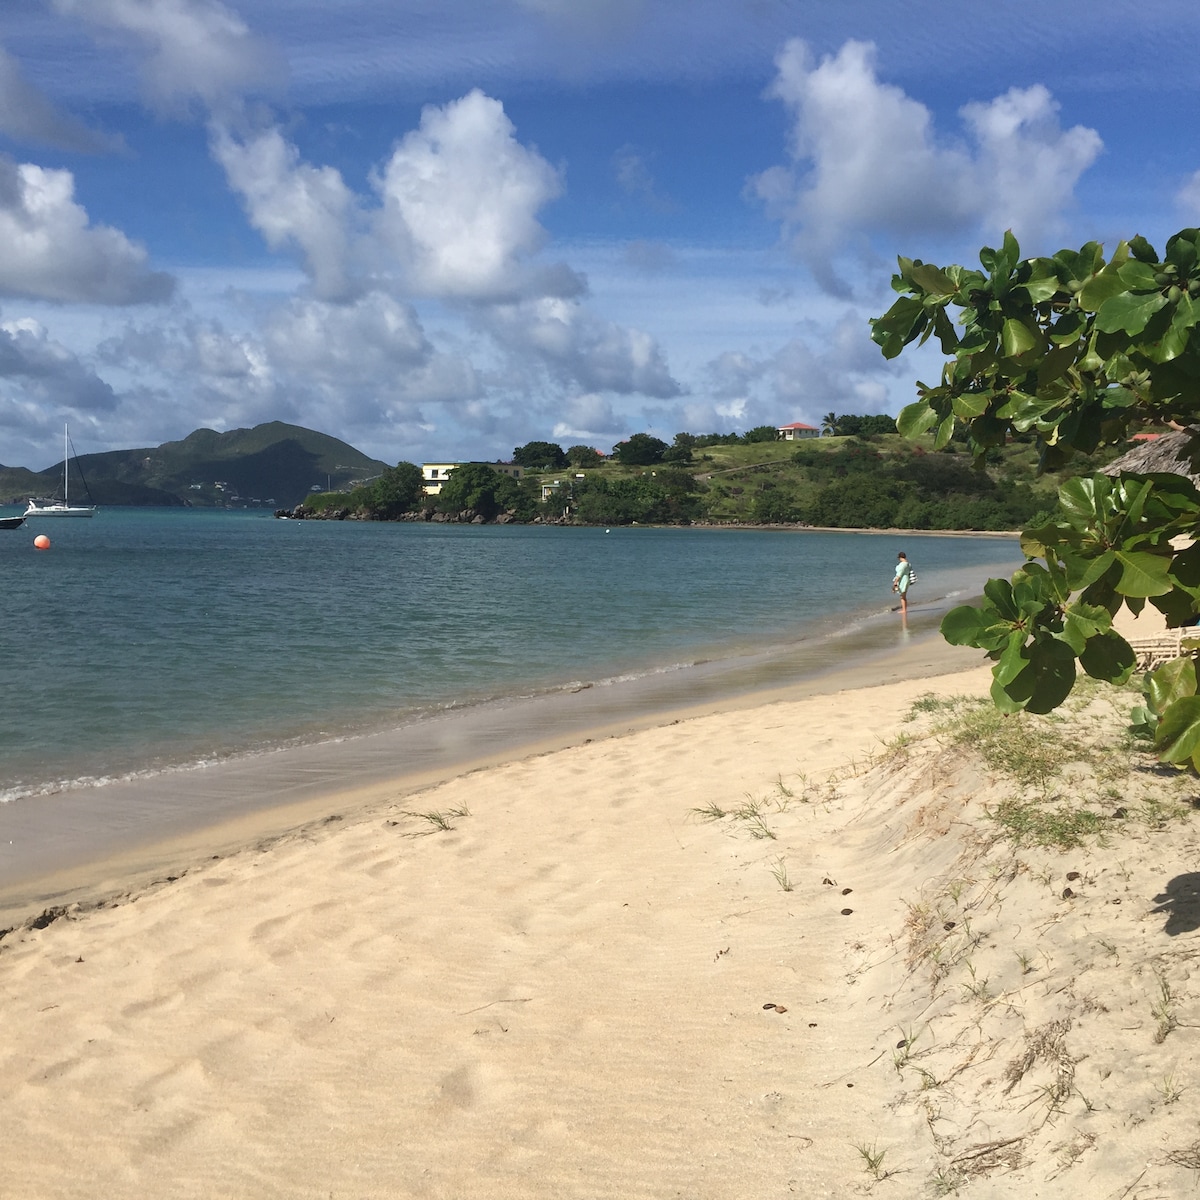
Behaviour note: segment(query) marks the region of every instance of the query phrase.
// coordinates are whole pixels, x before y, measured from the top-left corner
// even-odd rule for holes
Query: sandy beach
[[[474,768],[428,786],[375,786],[245,826],[220,827],[7,901],[0,978],[5,1027],[0,1064],[7,1132],[0,1187],[3,1197],[685,1197],[712,1200],[860,1194],[1142,1198],[1189,1194],[1200,1162],[1193,1106],[1200,1085],[1197,830],[1177,781],[1139,767],[1153,794],[1109,794],[1115,774],[1081,766],[1040,803],[1093,796],[1109,831],[1066,850],[997,839],[988,820],[1015,786],[936,723],[960,698],[985,696],[991,676],[976,653],[924,642],[888,666],[620,729]],[[1108,748],[1132,693],[1077,705],[1075,740]]]

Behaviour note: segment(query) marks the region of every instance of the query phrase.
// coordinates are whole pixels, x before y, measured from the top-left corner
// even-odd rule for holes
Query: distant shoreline
[[[812,532],[882,536],[896,536],[951,537],[1020,538],[1021,530],[990,531],[980,530],[932,530],[926,529],[865,527],[859,528],[801,525],[792,523],[764,524],[697,522],[692,528],[715,528],[741,530],[762,530],[805,533]]]

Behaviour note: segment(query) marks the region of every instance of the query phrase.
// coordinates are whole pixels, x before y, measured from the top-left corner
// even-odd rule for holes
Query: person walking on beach
[[[900,596],[900,610],[902,617],[907,617],[907,593],[913,574],[911,565],[907,559],[905,552],[899,552],[892,587],[892,591]]]

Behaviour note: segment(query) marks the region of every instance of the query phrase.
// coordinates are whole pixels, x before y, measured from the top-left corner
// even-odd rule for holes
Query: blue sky
[[[1141,233],[1155,242],[1200,219],[1199,16],[1193,0],[949,2],[945,0],[121,0],[5,0],[0,19],[0,463],[41,468],[55,460],[64,419],[80,452],[158,444],[204,426],[225,430],[276,418],[323,430],[387,461],[504,457],[532,438],[609,448],[631,432],[728,431],[843,412],[897,411],[937,361],[921,355],[886,364],[871,343],[866,319],[888,307],[895,255],[964,262],[1013,227],[1028,254]]]

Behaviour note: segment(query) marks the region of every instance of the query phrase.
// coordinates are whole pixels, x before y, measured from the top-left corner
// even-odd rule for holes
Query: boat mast
[[[65,422],[64,427],[64,507],[69,507],[69,468],[68,445],[69,437],[67,424]]]

